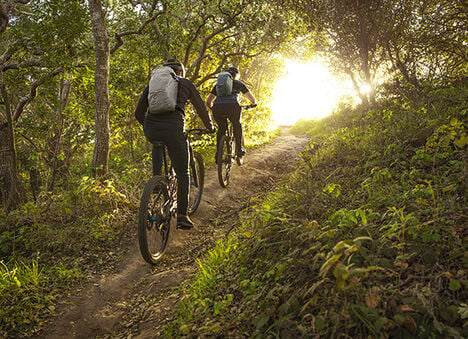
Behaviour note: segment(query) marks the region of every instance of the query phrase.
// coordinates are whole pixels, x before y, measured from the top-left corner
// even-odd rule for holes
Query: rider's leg
[[[241,107],[237,104],[233,104],[230,110],[229,119],[231,122],[233,126],[233,133],[235,138],[236,144],[236,153],[238,156],[242,156],[245,152],[243,149],[242,141],[243,135],[242,126],[240,122],[241,111]]]
[[[225,108],[226,104],[215,104],[213,107],[213,116],[218,126],[216,144],[216,150],[217,152],[218,148],[221,137],[225,135],[228,127],[227,116],[227,112]]]
[[[152,153],[153,176],[157,175],[161,175],[162,171],[163,159],[163,152],[161,147],[157,147],[153,146]]]
[[[181,131],[172,131],[173,133],[169,140],[166,143],[168,148],[168,152],[177,177],[177,228],[190,229],[193,227],[193,223],[188,216],[188,205],[190,184],[189,179],[189,151],[187,139]]]
[[[180,113],[175,112],[172,114],[157,116],[148,115],[145,120],[144,129],[145,134],[150,142],[161,141],[166,144],[169,157],[176,173],[178,185],[177,188],[177,227],[188,229],[193,227],[193,224],[187,215],[188,207],[189,183],[189,154],[188,143],[184,133],[184,118]],[[157,160],[158,154],[153,154]]]
[[[168,152],[178,180],[177,203],[177,213],[183,215],[187,215],[188,206],[189,184],[189,152],[187,140],[182,133],[173,134],[171,140],[167,142]]]
[[[159,141],[165,141],[160,138],[160,131],[166,128],[164,126],[160,126],[159,122],[154,120],[153,117],[148,117],[150,118],[145,119],[144,128],[144,132],[147,139],[152,143]],[[153,147],[152,152],[152,157],[153,175],[160,175],[162,171],[163,159],[163,155],[161,147]]]

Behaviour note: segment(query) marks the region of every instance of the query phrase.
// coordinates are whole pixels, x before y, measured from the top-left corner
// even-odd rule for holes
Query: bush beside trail
[[[137,207],[137,189],[129,191],[126,188],[130,179],[138,188],[142,179],[141,175],[124,173],[119,180],[96,181],[88,177],[84,177],[68,189],[62,189],[52,194],[40,196],[37,203],[29,202],[7,216],[1,215],[0,240],[0,289],[2,297],[0,301],[0,336],[30,336],[39,332],[44,325],[46,317],[54,313],[57,300],[83,282],[94,273],[113,269],[118,261],[122,258],[125,240],[133,233],[134,213]]]
[[[467,87],[431,90],[417,98],[388,100],[373,110],[344,108],[328,118],[305,125],[312,139],[311,146],[302,153],[302,164],[283,186],[263,199],[253,201],[236,233],[218,244],[200,264],[199,271],[184,291],[178,310],[166,328],[166,336],[287,337],[340,336],[355,337],[468,337],[467,272],[466,232],[467,200]]]
[[[135,151],[136,155],[134,163],[128,153],[118,147],[113,151],[117,154],[111,164],[113,174],[102,180],[96,180],[86,175],[87,167],[85,160],[74,168],[74,172],[63,178],[52,192],[41,192],[36,202],[31,201],[8,214],[0,213],[0,312],[0,337],[32,336],[40,334],[48,318],[55,313],[57,303],[82,285],[92,281],[97,274],[111,273],[121,262],[136,238],[136,217],[141,191],[151,172],[151,150],[142,142]],[[260,130],[260,123],[246,131],[246,147],[253,147],[269,141],[278,132],[271,128]],[[194,147],[203,154],[207,165],[211,163],[214,152],[214,135],[207,135],[193,143]]]

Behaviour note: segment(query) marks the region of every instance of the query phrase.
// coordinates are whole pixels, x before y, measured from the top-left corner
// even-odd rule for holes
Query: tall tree
[[[109,89],[109,81],[110,57],[109,40],[106,29],[106,19],[104,9],[101,0],[88,0],[94,40],[96,60],[95,73],[95,143],[93,157],[93,166],[94,172],[97,177],[107,174],[108,170],[109,149],[110,139],[110,129],[109,114],[110,110]]]
[[[3,116],[0,120],[0,140],[2,140],[0,148],[0,181],[1,185],[0,190],[5,205],[5,209],[8,211],[15,209],[22,201],[22,195],[21,184],[18,175],[18,167],[17,154],[15,144],[14,123],[10,101],[3,79],[3,72],[0,72],[0,90],[2,98],[2,103],[4,107]],[[3,118],[5,122],[2,123]]]

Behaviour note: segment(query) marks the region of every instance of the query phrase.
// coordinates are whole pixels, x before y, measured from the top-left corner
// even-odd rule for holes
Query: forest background
[[[467,7],[463,0],[428,0],[250,1],[208,0],[204,1],[56,0],[3,0],[0,4],[0,184],[2,211],[0,215],[0,252],[1,332],[31,334],[40,330],[44,317],[51,312],[58,292],[85,278],[89,269],[106,266],[107,260],[101,256],[125,241],[132,224],[141,187],[150,172],[149,147],[133,114],[135,105],[154,68],[170,57],[176,57],[186,65],[188,77],[206,97],[217,74],[231,64],[240,67],[242,79],[263,104],[244,116],[247,146],[267,142],[276,132],[269,107],[273,85],[283,72],[282,58],[297,58],[305,60],[320,54],[337,73],[350,79],[360,100],[358,111],[376,115],[381,123],[390,116],[384,108],[390,101],[408,110],[418,107],[411,115],[419,117],[442,102],[448,106],[438,108],[437,124],[413,125],[413,142],[451,148],[466,163],[466,142]],[[207,156],[213,152],[212,139],[208,137],[196,144]],[[465,280],[448,276],[451,291],[459,293]],[[346,129],[351,108],[343,104],[340,128]],[[461,321],[456,309],[449,308],[441,313],[455,323]],[[187,115],[188,127],[200,124],[190,111]],[[328,185],[325,191],[333,196],[338,186]],[[466,167],[459,165],[459,172],[466,176]]]

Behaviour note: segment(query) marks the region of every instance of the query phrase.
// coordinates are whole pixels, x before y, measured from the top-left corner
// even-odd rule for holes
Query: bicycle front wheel
[[[142,256],[147,263],[154,265],[162,257],[165,251],[169,235],[171,218],[170,209],[170,200],[165,178],[158,176],[153,176],[146,184],[144,188],[140,203],[138,219],[138,233],[139,245]]]
[[[189,214],[193,214],[196,211],[200,204],[204,186],[204,168],[203,157],[198,153],[194,151],[193,154],[193,159],[191,159],[190,168],[190,180],[188,212]]]
[[[219,142],[218,148],[217,159],[218,179],[221,187],[225,188],[229,183],[230,172],[232,164],[232,147],[227,136],[222,136]]]

